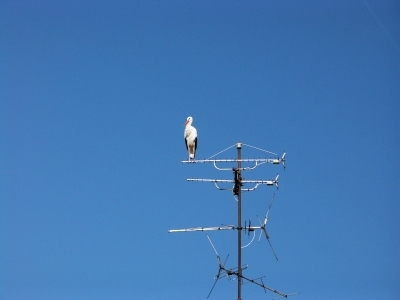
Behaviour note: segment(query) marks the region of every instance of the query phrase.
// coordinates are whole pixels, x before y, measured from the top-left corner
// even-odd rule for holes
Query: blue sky
[[[265,275],[264,284],[287,293],[301,291],[295,299],[398,299],[400,294],[399,185],[400,46],[399,3],[395,1],[279,1],[59,1],[2,1],[0,5],[0,158],[0,298],[5,299],[206,299],[219,266],[204,232],[168,234],[168,229],[236,223],[236,203],[230,192],[216,190],[213,184],[186,182],[189,177],[232,178],[231,172],[219,172],[210,165],[185,165],[180,162],[187,158],[183,135],[183,124],[191,114],[199,135],[197,158],[206,158],[240,141],[244,143],[281,154],[287,151],[287,168],[267,164],[242,175],[246,178],[269,179],[280,173],[280,189],[263,186],[243,196],[243,221],[266,213],[272,194],[276,194],[267,229],[279,260],[275,260],[265,238],[243,250],[242,261],[250,266],[245,275],[253,278]],[[236,262],[236,232],[214,232],[210,235],[222,258],[229,254],[228,267],[234,267]],[[210,299],[236,298],[237,284],[223,279],[217,284]],[[243,286],[242,299],[271,299],[276,296],[250,284]],[[266,153],[244,146],[242,157],[263,157]],[[235,157],[236,151],[232,148],[218,157]]]

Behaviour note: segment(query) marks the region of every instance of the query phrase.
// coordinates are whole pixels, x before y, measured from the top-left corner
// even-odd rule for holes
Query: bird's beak
[[[188,119],[183,126],[187,126],[186,125],[189,121]]]

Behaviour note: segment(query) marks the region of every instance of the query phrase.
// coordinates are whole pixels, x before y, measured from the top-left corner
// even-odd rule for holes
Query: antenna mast
[[[168,230],[168,232],[214,231],[215,230],[238,230],[238,256],[237,267],[228,270],[225,266],[226,262],[222,264],[219,256],[209,236],[207,236],[217,256],[219,267],[218,275],[215,278],[215,282],[207,298],[208,298],[213,290],[215,285],[219,279],[226,276],[230,280],[230,276],[236,276],[238,280],[238,293],[237,300],[242,300],[241,295],[241,285],[245,283],[253,283],[264,288],[265,291],[268,290],[275,293],[284,298],[299,293],[289,294],[283,293],[264,285],[262,278],[265,276],[255,279],[251,279],[243,275],[242,271],[248,267],[246,264],[242,265],[242,248],[247,247],[254,240],[254,236],[250,243],[242,247],[242,231],[249,232],[253,231],[255,236],[255,230],[260,229],[260,238],[263,231],[277,260],[277,257],[269,239],[266,229],[266,225],[270,208],[275,197],[273,197],[265,218],[263,223],[259,220],[261,226],[251,226],[251,218],[248,224],[242,227],[241,212],[241,197],[242,191],[253,191],[261,184],[272,186],[275,185],[278,189],[278,174],[275,179],[267,180],[243,180],[241,173],[242,170],[253,170],[258,166],[265,163],[281,164],[285,167],[285,153],[280,157],[269,159],[264,158],[254,159],[242,159],[241,154],[242,144],[259,150],[266,151],[261,149],[237,142],[236,146],[237,150],[237,159],[213,159],[199,160],[194,160],[182,161],[182,163],[206,163],[210,162],[214,163],[214,167],[218,170],[226,171],[233,170],[234,176],[233,180],[219,179],[210,179],[188,178],[187,181],[213,182],[218,190],[232,190],[234,196],[237,196],[238,214],[238,221],[237,225],[224,225],[216,227],[199,227],[182,229]],[[232,163],[237,161],[237,168],[223,168],[217,167],[216,163]],[[233,183],[233,188],[221,188],[217,183]],[[242,167],[241,162],[250,163],[255,163],[254,167]],[[255,184],[253,188],[241,188],[245,183],[251,183]],[[221,271],[225,272],[226,275],[221,276]],[[224,150],[231,148],[236,145],[234,145]],[[277,155],[275,153],[269,152],[269,153]],[[255,281],[260,279],[261,282]]]
[[[238,283],[238,300],[241,300],[241,278],[242,274],[241,265],[241,229],[242,231],[241,222],[241,188],[242,184],[241,171],[241,148],[242,146],[240,142],[237,143],[238,159],[238,167],[236,171],[235,169],[235,179],[234,194],[237,193],[238,199],[238,278],[239,276]]]

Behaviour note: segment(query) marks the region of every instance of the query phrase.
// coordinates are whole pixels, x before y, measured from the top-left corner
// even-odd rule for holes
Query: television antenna
[[[268,215],[271,207],[274,200],[275,194],[274,194],[263,222],[262,223],[258,216],[257,216],[260,226],[251,226],[251,219],[249,219],[248,226],[245,220],[245,226],[241,229],[250,236],[250,233],[253,232],[253,237],[251,241],[246,245],[240,247],[243,249],[250,245],[253,241],[255,237],[255,231],[260,229],[260,234],[258,240],[259,243],[263,232],[264,232],[265,236],[269,243],[272,251],[277,261],[278,260],[277,256],[275,252],[269,239],[270,237],[266,230],[266,226],[268,219]],[[178,232],[184,232],[203,231],[207,231],[230,230],[240,230],[238,226],[234,225],[223,225],[215,227],[199,227],[180,229],[172,230],[168,230],[169,233]]]
[[[263,276],[255,279],[251,279],[238,272],[238,267],[231,269],[227,269],[225,266],[229,256],[229,254],[226,259],[223,265],[219,255],[209,236],[207,235],[209,241],[216,254],[219,266],[218,274],[214,277],[215,281],[211,289],[207,298],[209,298],[216,284],[219,279],[226,277],[230,280],[236,280],[234,279],[238,278],[242,279],[237,282],[241,284],[251,283],[255,284],[263,288],[265,292],[268,290],[279,295],[280,297],[274,299],[286,298],[292,295],[298,294],[299,293],[286,294],[274,289],[269,287],[265,285],[262,279],[266,276]],[[248,264],[245,264],[240,267],[242,271],[248,268]],[[233,275],[237,277],[233,279],[229,277]],[[225,272],[225,275],[220,276],[222,272]],[[245,280],[247,282],[242,282]],[[260,282],[256,281],[259,280]]]
[[[280,157],[275,153],[251,146],[239,142],[205,160],[192,160],[182,161],[182,163],[194,164],[197,163],[213,163],[215,168],[220,171],[233,171],[234,179],[216,179],[188,178],[187,181],[206,182],[213,182],[218,190],[231,190],[238,204],[238,221],[237,225],[222,225],[218,227],[199,227],[182,229],[168,230],[169,233],[176,232],[207,231],[230,230],[238,230],[238,258],[237,267],[229,270],[225,267],[229,254],[223,265],[217,251],[208,235],[207,236],[211,245],[216,253],[219,266],[218,274],[215,277],[215,282],[207,298],[209,297],[217,282],[221,278],[226,277],[230,280],[233,280],[238,279],[238,300],[241,300],[241,285],[247,283],[252,283],[262,287],[266,290],[273,292],[284,298],[299,293],[290,294],[286,294],[266,286],[261,279],[265,276],[254,279],[251,279],[243,275],[242,271],[247,269],[248,265],[243,265],[241,261],[241,249],[247,247],[253,242],[255,235],[255,230],[260,230],[259,242],[263,231],[268,241],[272,251],[276,259],[278,259],[270,241],[266,228],[269,212],[273,203],[275,194],[273,197],[263,222],[262,223],[257,215],[260,226],[251,226],[251,218],[242,228],[241,211],[241,196],[242,192],[247,192],[254,191],[260,185],[275,186],[279,189],[278,181],[279,175],[272,179],[266,180],[246,180],[241,177],[241,171],[253,170],[259,166],[266,163],[277,164],[282,164],[286,169],[286,152]],[[275,158],[263,158],[241,159],[241,153],[242,145],[257,149],[275,155]],[[213,157],[235,146],[237,149],[237,159],[210,159]],[[242,247],[242,230],[249,235],[253,231],[253,239],[246,245]],[[237,163],[237,167],[231,168],[223,168],[217,165],[222,163]],[[223,184],[229,183],[233,184],[233,188],[220,187],[221,182]],[[252,167],[242,167],[242,163],[253,163]],[[241,188],[246,184],[253,184],[252,188]],[[235,276],[234,279],[229,276]]]

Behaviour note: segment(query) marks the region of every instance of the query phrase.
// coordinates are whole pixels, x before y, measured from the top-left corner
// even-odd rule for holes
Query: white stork
[[[195,158],[195,154],[197,147],[197,130],[191,125],[193,121],[193,119],[190,115],[187,119],[186,123],[184,124],[185,128],[184,132],[185,144],[189,154],[189,160],[193,159]]]

